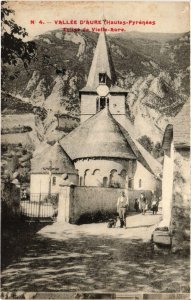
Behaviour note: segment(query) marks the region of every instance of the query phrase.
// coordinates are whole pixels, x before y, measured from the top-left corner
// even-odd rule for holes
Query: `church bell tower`
[[[121,115],[122,119],[125,115],[125,102],[127,95],[127,91],[121,88],[116,85],[116,76],[114,66],[113,64],[109,46],[105,32],[101,32],[99,36],[93,59],[92,61],[86,86],[81,90],[79,91],[81,103],[81,123],[83,122],[101,110],[106,106],[108,106],[111,113],[119,122]]]

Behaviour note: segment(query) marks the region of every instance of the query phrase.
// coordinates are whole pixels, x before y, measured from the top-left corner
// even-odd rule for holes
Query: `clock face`
[[[100,97],[104,97],[108,95],[109,91],[109,89],[107,85],[99,85],[97,88],[97,92]]]

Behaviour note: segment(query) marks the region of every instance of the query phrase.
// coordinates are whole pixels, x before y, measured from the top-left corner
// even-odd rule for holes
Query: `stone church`
[[[58,142],[52,149],[51,161],[53,168],[56,164],[58,169],[52,169],[51,174],[51,180],[55,193],[59,187],[59,177],[64,173],[69,174],[73,183],[79,186],[92,186],[118,188],[126,188],[132,190],[150,190],[155,191],[160,188],[161,181],[160,176],[162,169],[162,165],[149,154],[134,138],[128,131],[128,125],[130,122],[126,114],[126,103],[127,91],[121,88],[116,85],[116,76],[108,42],[106,35],[103,31],[99,36],[88,78],[86,86],[79,91],[81,106],[81,124]],[[49,156],[45,155],[47,150],[34,157],[32,161],[31,184],[31,193],[38,193],[39,189],[35,183],[37,176],[46,177],[44,166],[41,166],[41,161],[48,165]],[[58,155],[59,157],[59,166],[58,163]]]

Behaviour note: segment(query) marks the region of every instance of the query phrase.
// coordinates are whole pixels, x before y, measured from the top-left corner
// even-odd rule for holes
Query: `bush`
[[[117,217],[117,213],[111,212],[102,211],[98,211],[94,213],[86,213],[82,214],[76,222],[76,224],[80,225],[81,224],[97,223],[106,222],[110,219],[116,218]]]
[[[1,131],[2,134],[6,134],[19,133],[23,133],[32,131],[32,128],[29,126],[15,126],[11,128],[2,128]]]

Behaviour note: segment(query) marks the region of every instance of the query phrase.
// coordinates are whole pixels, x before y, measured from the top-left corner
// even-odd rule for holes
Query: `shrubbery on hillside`
[[[152,155],[153,155],[154,158],[158,158],[162,156],[163,156],[164,153],[163,152],[162,148],[161,143],[157,142],[155,145],[150,138],[148,136],[144,135],[145,136],[140,137],[138,140],[141,145]]]

